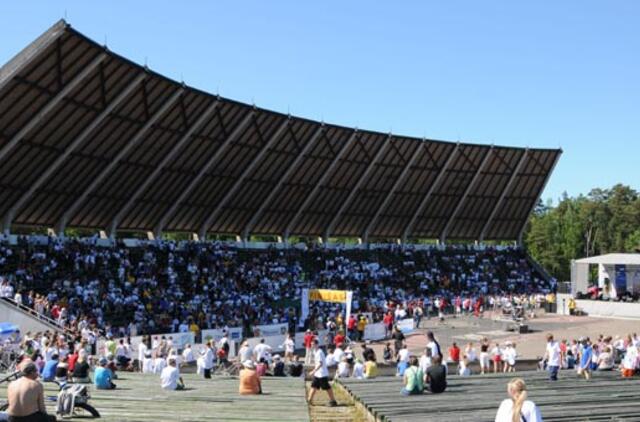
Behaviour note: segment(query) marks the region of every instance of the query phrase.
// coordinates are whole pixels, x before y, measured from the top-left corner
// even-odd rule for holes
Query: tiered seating
[[[194,374],[183,374],[187,390],[178,392],[161,390],[159,376],[133,373],[119,373],[120,379],[115,381],[118,387],[116,390],[97,390],[90,386],[91,403],[100,413],[102,422],[124,422],[194,421],[241,422],[246,421],[269,422],[302,422],[309,421],[309,412],[305,397],[304,383],[302,379],[270,377],[262,378],[265,395],[238,396],[238,378],[218,377],[208,380]],[[55,396],[58,390],[54,383],[45,383],[45,396]],[[47,409],[50,414],[55,414],[54,402],[47,402]],[[6,388],[1,388],[0,393],[3,402],[6,395]]]
[[[500,402],[507,397],[506,388],[508,382],[514,374],[499,374],[497,375],[475,376],[463,378],[454,376],[450,377],[448,389],[444,394],[434,395],[427,393],[420,396],[401,397],[399,393],[402,384],[398,378],[384,377],[372,380],[341,380],[342,385],[379,421],[407,422],[420,421],[472,421],[477,422],[494,420]],[[539,405],[544,421],[579,421],[640,420],[640,378],[622,379],[617,372],[596,373],[593,379],[589,381],[578,379],[573,371],[561,372],[559,382],[549,382],[545,371],[519,372],[515,375],[524,379],[527,384],[530,399]]]

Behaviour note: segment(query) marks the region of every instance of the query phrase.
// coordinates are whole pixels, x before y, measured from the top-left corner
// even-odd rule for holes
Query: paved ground
[[[454,340],[460,347],[470,341],[476,343],[484,337],[489,338],[492,343],[497,341],[503,343],[508,340],[516,343],[519,356],[523,359],[534,359],[543,355],[545,347],[545,337],[548,332],[552,332],[557,339],[573,339],[583,336],[596,337],[600,334],[616,336],[623,336],[636,332],[640,333],[640,320],[626,320],[602,318],[565,316],[541,313],[535,318],[527,321],[532,332],[525,334],[504,331],[501,323],[493,322],[490,314],[480,320],[472,317],[448,318],[442,323],[434,319],[424,321],[416,334],[409,336],[407,340],[410,350],[414,353],[420,354],[426,344],[426,330],[432,330],[445,352]],[[383,342],[378,342],[373,346],[378,356],[382,357]]]

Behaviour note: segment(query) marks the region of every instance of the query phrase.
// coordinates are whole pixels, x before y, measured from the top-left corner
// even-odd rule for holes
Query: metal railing
[[[50,326],[53,330],[61,331],[67,334],[71,334],[69,330],[57,321],[43,314],[37,312],[36,310],[25,305],[17,302],[13,298],[6,297],[2,298],[4,302],[9,304],[13,306],[18,310],[29,315]]]

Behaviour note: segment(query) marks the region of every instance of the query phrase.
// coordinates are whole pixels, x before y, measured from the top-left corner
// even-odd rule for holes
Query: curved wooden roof
[[[293,117],[205,93],[162,76],[111,52],[60,21],[0,69],[0,206],[5,232],[14,224],[56,227],[58,231],[68,227],[107,229],[111,234],[119,230],[176,231],[211,233],[329,236],[355,236],[368,238],[517,239],[559,157],[562,150],[514,148],[435,141],[349,128]]]

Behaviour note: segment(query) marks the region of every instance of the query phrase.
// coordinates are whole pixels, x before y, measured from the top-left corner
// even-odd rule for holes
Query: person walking
[[[331,385],[329,383],[329,372],[326,363],[326,357],[324,351],[319,347],[319,343],[316,338],[312,344],[312,349],[314,356],[315,366],[308,374],[313,377],[308,398],[309,405],[311,405],[316,392],[320,389],[326,391],[330,399],[329,406],[334,407],[338,405],[335,399]]]
[[[547,369],[549,372],[549,379],[552,381],[557,381],[558,372],[563,359],[563,355],[559,344],[554,338],[552,334],[547,334],[547,343],[546,350],[544,358],[547,362]]]

